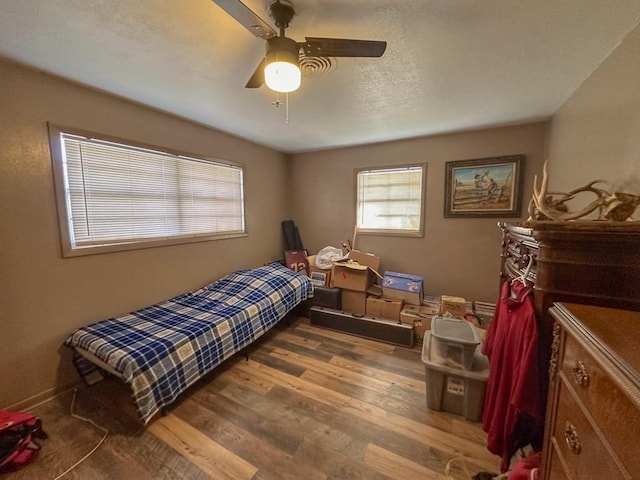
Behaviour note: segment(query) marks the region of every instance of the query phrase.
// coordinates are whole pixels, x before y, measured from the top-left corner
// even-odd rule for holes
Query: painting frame
[[[523,171],[525,160],[525,154],[513,155],[454,161],[446,162],[444,218],[464,217],[520,217],[523,176]]]

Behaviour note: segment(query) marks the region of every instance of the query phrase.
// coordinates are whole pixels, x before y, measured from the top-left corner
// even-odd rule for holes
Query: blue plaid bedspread
[[[237,271],[196,291],[183,294],[158,304],[117,317],[104,320],[75,330],[66,341],[65,345],[86,350],[119,372],[126,383],[130,385],[139,415],[145,424],[162,407],[173,402],[180,393],[225,360],[261,336],[299,303],[313,296],[313,286],[307,277],[275,263],[261,268]]]

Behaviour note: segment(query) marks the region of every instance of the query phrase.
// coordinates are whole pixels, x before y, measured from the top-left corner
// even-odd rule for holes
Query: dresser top
[[[524,223],[520,226],[537,231],[576,232],[595,233],[623,233],[640,234],[640,221],[612,222],[614,221],[571,221],[567,222],[547,221],[529,221]]]

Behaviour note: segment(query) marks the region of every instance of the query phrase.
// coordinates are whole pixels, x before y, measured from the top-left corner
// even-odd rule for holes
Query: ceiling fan
[[[274,0],[269,5],[269,13],[279,30],[279,34],[266,22],[239,0],[212,0],[219,6],[254,35],[266,41],[266,55],[257,67],[245,86],[247,88],[259,88],[264,83],[273,90],[284,93],[296,90],[301,84],[300,57],[316,57],[324,58],[333,57],[381,57],[386,49],[386,41],[306,37],[304,42],[298,42],[285,36],[285,31],[296,12],[290,0]]]

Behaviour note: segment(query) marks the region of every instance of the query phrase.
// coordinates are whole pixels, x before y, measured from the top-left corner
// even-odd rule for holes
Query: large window
[[[235,165],[127,144],[92,135],[50,126],[50,132],[60,224],[63,241],[63,255],[68,256],[217,238],[244,235],[243,169]]]
[[[365,233],[381,233],[401,235],[421,236],[423,232],[422,226],[426,164],[408,166],[357,170],[356,175],[356,210],[357,214],[356,225],[358,232]]]

